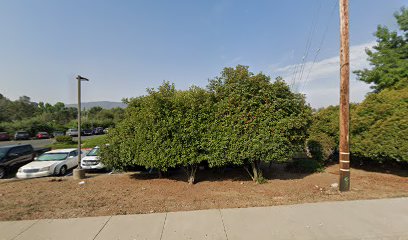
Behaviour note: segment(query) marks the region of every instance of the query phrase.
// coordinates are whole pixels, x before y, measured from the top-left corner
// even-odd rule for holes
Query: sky
[[[39,1],[25,0],[1,0],[0,5],[0,93],[13,100],[23,95],[29,96],[34,101],[76,103],[76,77],[77,73],[91,80],[82,84],[82,98],[83,102],[96,101],[120,101],[125,97],[136,97],[146,94],[146,88],[158,87],[164,80],[175,83],[177,89],[187,89],[193,85],[205,87],[210,79],[218,76],[224,67],[233,67],[239,64],[248,66],[253,73],[263,72],[273,79],[281,75],[294,91],[305,94],[308,103],[315,108],[339,104],[339,27],[338,0],[295,0],[277,1],[212,0],[200,1],[182,0],[166,1],[130,0],[115,1],[43,0]],[[408,6],[408,0],[350,0],[350,62],[352,70],[369,67],[364,50],[376,44],[374,34],[378,23],[394,29],[398,28],[392,14],[403,6]],[[351,102],[360,102],[370,90],[369,85],[356,80],[355,75],[351,73],[350,86]]]

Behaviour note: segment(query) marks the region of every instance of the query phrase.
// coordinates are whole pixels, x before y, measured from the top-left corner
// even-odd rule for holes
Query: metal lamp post
[[[76,179],[81,179],[85,178],[85,170],[81,168],[81,81],[88,81],[90,80],[86,78],[79,75],[76,78],[78,82],[78,166],[77,168],[73,170],[73,178]]]

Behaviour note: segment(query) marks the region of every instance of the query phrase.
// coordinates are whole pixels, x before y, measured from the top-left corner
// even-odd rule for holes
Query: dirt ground
[[[186,177],[182,172],[171,174],[168,178],[156,179],[156,175],[138,174],[132,173],[105,175],[95,175],[86,179],[84,184],[80,185],[78,180],[73,180],[72,177],[34,179],[21,181],[0,181],[0,220],[12,220],[54,218],[64,218],[160,212],[221,208],[238,208],[260,206],[266,206],[312,202],[401,197],[408,197],[408,171],[404,170],[389,173],[371,172],[366,170],[356,169],[351,169],[351,192],[339,193],[336,188],[332,188],[330,184],[338,182],[338,165],[328,166],[324,172],[312,174],[298,174],[285,172],[281,166],[277,165],[265,173],[269,180],[264,184],[256,184],[251,181],[243,169],[228,169],[223,172],[208,170],[197,172],[198,183],[191,185],[186,184]]]

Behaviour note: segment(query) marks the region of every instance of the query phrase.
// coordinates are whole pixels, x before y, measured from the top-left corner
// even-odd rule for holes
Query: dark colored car
[[[50,135],[46,132],[38,132],[36,136],[37,139],[49,139],[50,137]]]
[[[93,134],[95,135],[99,135],[104,134],[104,129],[102,127],[98,127],[94,129]]]
[[[89,129],[86,129],[82,131],[82,135],[84,136],[88,136],[93,135],[93,131]]]
[[[18,167],[29,162],[33,161],[36,154],[32,146],[28,144],[23,144],[25,145],[19,145],[1,146],[0,149],[0,179],[3,178],[10,169]]]
[[[15,134],[14,139],[17,140],[29,140],[30,138],[30,134],[28,132],[24,131],[17,131]]]
[[[0,141],[9,141],[10,139],[10,135],[6,132],[0,132]]]

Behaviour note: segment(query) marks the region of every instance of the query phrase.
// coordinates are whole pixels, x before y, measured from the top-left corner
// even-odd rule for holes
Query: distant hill
[[[96,106],[103,107],[101,108],[107,109],[116,108],[114,107],[126,108],[126,104],[125,104],[121,102],[116,102],[102,101],[98,101],[96,102],[82,102],[81,104],[81,108],[89,109]],[[65,106],[70,107],[77,107],[77,104],[68,104]]]

